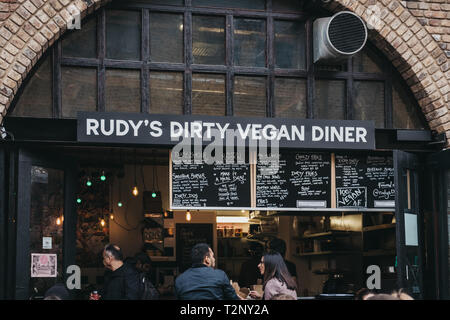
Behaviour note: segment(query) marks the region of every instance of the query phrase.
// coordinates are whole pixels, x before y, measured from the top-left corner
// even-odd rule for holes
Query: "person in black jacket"
[[[204,243],[201,243],[194,246],[191,253],[192,265],[193,266],[177,277],[175,284],[175,291],[177,299],[184,300],[237,300],[241,298],[236,293],[235,289],[231,286],[230,281],[224,271],[216,269],[214,269],[215,263],[214,253],[208,245]]]
[[[128,263],[124,263],[123,254],[118,245],[108,244],[103,251],[103,264],[108,270],[105,274],[105,280],[103,290],[100,291],[100,298],[103,300],[140,300],[139,291],[139,274],[134,265]]]

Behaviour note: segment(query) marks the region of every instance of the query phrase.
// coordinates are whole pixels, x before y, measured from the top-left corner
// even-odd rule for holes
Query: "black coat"
[[[192,267],[179,276],[177,278],[175,282],[175,291],[177,299],[186,300],[237,300],[239,299],[233,287],[231,286],[230,281],[224,271],[216,269],[214,269],[203,264],[197,264]]]
[[[124,263],[121,267],[114,271],[105,274],[105,281],[103,290],[100,293],[103,300],[140,300],[139,287],[139,273],[132,264]]]

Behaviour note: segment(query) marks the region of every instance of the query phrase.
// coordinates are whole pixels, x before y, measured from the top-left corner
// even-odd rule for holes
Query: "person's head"
[[[209,267],[215,268],[215,261],[214,254],[211,248],[205,243],[200,243],[195,245],[192,249],[191,256],[192,264],[203,264]]]
[[[387,294],[381,293],[379,294],[373,294],[369,296],[367,296],[367,298],[362,299],[364,300],[401,300],[400,298],[391,294]]]
[[[149,256],[145,253],[141,252],[141,253],[136,254],[134,258],[136,262],[136,267],[139,271],[144,272],[149,272],[151,268],[151,260]]]
[[[283,258],[280,253],[272,250],[270,250],[263,255],[259,264],[258,267],[260,271],[261,275],[263,275],[264,283],[264,287],[270,279],[276,278],[287,285],[288,289],[296,289],[297,286],[294,280],[291,276],[288,270]]]
[[[283,294],[279,293],[281,294],[277,294],[273,296],[272,296],[271,300],[297,300],[292,296],[287,294]]]
[[[260,256],[262,255],[264,251],[264,247],[261,243],[252,241],[250,244],[249,252],[251,256],[256,257]]]
[[[70,294],[65,285],[61,283],[57,283],[46,291],[44,295],[44,300],[70,300]]]
[[[278,238],[274,238],[268,242],[267,247],[268,251],[272,250],[278,252],[284,259],[286,252],[286,244],[284,240]]]
[[[367,288],[363,288],[356,292],[355,296],[355,300],[365,300],[369,297],[375,295],[373,294],[376,294]]]
[[[111,244],[107,244],[109,245],[106,245],[103,251],[103,263],[106,268],[111,270],[113,271],[120,267],[123,263],[124,258],[121,249],[117,245]]]
[[[391,295],[398,298],[400,300],[414,300],[414,298],[413,298],[402,289],[398,290],[400,291],[393,291]]]

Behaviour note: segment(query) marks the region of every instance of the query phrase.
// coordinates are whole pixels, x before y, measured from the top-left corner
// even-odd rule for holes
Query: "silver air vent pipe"
[[[367,40],[368,33],[367,28],[363,20],[355,14],[347,11],[343,11],[338,13],[331,17],[317,19],[314,23],[313,28],[314,54],[314,62],[341,62],[362,50]]]

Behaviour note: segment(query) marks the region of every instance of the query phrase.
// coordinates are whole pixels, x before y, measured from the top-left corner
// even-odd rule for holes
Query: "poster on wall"
[[[31,278],[57,278],[57,254],[45,254],[31,253]]]

